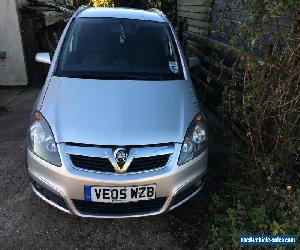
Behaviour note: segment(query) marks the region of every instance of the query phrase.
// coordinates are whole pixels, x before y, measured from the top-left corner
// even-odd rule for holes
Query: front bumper
[[[207,169],[207,150],[203,152],[200,156],[182,166],[177,166],[177,162],[182,144],[175,144],[173,153],[167,166],[156,170],[137,173],[125,174],[104,173],[88,171],[84,171],[74,167],[66,152],[66,144],[59,144],[58,146],[62,163],[62,167],[57,167],[41,159],[29,150],[27,150],[27,159],[29,175],[30,175],[34,192],[45,201],[65,212],[77,215],[83,217],[110,218],[137,217],[155,215],[174,209],[188,200],[200,192],[204,184],[204,179]],[[102,208],[98,214],[93,207],[93,212],[79,208],[78,203],[84,203],[84,186],[121,186],[140,186],[154,184],[157,186],[156,193],[157,201],[149,202],[144,204],[145,209],[139,210],[134,209],[130,213],[130,206],[123,204],[128,207],[127,213],[122,213],[122,209],[122,205],[118,205],[121,209],[116,213],[112,213],[109,208],[104,213]],[[154,207],[152,202],[156,202]],[[135,203],[132,208],[136,208]]]

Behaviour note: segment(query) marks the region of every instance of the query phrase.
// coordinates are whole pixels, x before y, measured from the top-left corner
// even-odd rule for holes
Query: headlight
[[[191,123],[186,133],[182,146],[178,162],[178,165],[182,165],[190,161],[201,154],[207,147],[207,135],[205,121],[204,117],[202,115],[198,114]]]
[[[30,122],[30,127],[28,135],[28,146],[31,151],[44,160],[52,164],[57,166],[61,166],[61,163],[59,155],[58,150],[53,134],[49,125],[40,112],[34,112]]]

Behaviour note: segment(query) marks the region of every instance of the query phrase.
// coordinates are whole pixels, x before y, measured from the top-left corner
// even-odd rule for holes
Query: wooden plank
[[[201,50],[197,44],[190,41],[188,41],[187,51],[188,51],[189,56],[195,56],[199,57],[200,61],[204,63],[206,66],[206,71],[204,70],[201,71],[206,75],[209,72],[207,68],[208,67],[212,70],[223,72],[222,76],[228,78],[228,80],[232,78],[233,77],[238,80],[243,81],[243,75],[241,72],[237,71],[237,67],[233,68],[232,65],[228,66],[224,63],[224,60],[217,58],[213,56],[207,56],[202,52],[206,50]],[[220,77],[216,78],[214,79],[220,79],[218,78]],[[218,74],[214,75],[217,76]]]
[[[209,35],[208,34],[208,30],[193,26],[189,25],[188,27],[188,31],[193,32],[193,33],[205,36]]]
[[[194,49],[203,51],[207,51],[207,46],[205,44],[195,43],[193,41],[187,40],[187,45],[188,47],[192,47]]]
[[[238,48],[232,47],[234,46],[229,46],[229,45],[204,36],[187,31],[186,30],[183,35],[185,39],[192,40],[198,43],[206,44],[207,47],[229,53],[233,55],[234,56],[240,57],[241,56],[247,56],[252,58],[262,65],[265,63],[262,59],[263,58],[258,58],[258,57],[248,53],[243,52]]]
[[[178,11],[190,12],[195,13],[207,13],[211,11],[211,8],[207,6],[178,6]]]
[[[178,11],[178,16],[180,17],[184,17],[196,20],[205,21],[209,21],[209,13],[195,13],[180,11]]]
[[[210,26],[209,22],[205,21],[196,20],[192,19],[187,19],[188,26],[189,25],[199,27],[203,29],[207,29],[208,30]]]
[[[212,0],[178,0],[177,2],[178,6],[191,6],[189,5],[196,6],[200,6],[198,5],[206,6],[210,6],[212,2]]]
[[[29,81],[31,85],[33,85],[38,86],[43,80],[42,74],[41,65],[35,61],[35,56],[39,51],[39,46],[38,42],[36,38],[36,23],[39,23],[39,19],[34,15],[30,14],[32,13],[24,14],[22,12],[22,22],[21,22],[23,33],[22,31],[23,37],[24,46],[25,58],[26,62]]]
[[[191,74],[192,80],[193,78],[193,83],[197,85],[196,90],[198,95],[201,99],[202,104],[203,103],[205,103],[210,99],[216,99],[214,100],[221,98],[221,95],[219,94],[206,83],[199,77],[195,71],[192,71]]]
[[[204,54],[201,49],[200,49],[196,46],[193,44],[189,43],[188,46],[188,48],[193,54],[194,55],[198,57],[199,57],[200,61],[202,61],[206,63],[211,63],[212,59],[212,58]]]
[[[45,26],[49,26],[54,24],[60,21],[62,21],[68,18],[68,17],[69,16],[62,12],[52,11],[44,11],[46,12],[42,12],[43,17]]]

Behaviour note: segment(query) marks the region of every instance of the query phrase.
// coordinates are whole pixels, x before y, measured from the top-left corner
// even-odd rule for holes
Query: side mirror
[[[190,69],[196,68],[196,67],[200,66],[200,59],[197,57],[189,57],[188,60],[188,64]]]
[[[35,57],[35,61],[46,64],[51,64],[50,54],[48,53],[37,53]]]

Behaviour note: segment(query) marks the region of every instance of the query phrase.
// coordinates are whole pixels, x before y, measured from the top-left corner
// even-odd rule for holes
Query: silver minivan
[[[36,61],[51,64],[45,84],[33,108],[28,135],[27,163],[33,190],[40,198],[63,211],[83,217],[114,218],[156,215],[176,208],[200,192],[204,185],[208,156],[206,122],[190,79],[189,68],[199,65],[199,59],[193,58],[185,59],[174,29],[163,13],[156,10],[145,11],[121,8],[88,8],[82,7],[70,19],[61,37],[55,53],[51,59],[49,53],[37,53]]]

